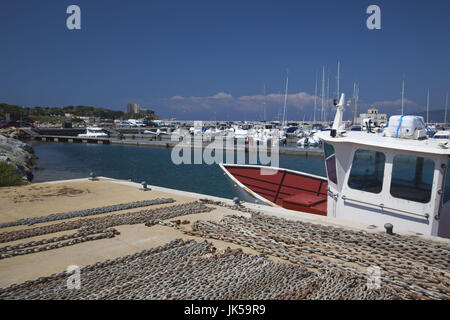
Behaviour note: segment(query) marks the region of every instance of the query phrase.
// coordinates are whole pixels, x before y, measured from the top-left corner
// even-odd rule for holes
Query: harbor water
[[[204,163],[200,164],[183,164],[177,165],[172,162],[171,158],[172,148],[115,145],[58,143],[40,142],[34,141],[30,143],[33,147],[38,158],[35,166],[33,182],[41,182],[89,177],[90,172],[94,172],[97,176],[101,176],[138,182],[145,181],[149,184],[186,191],[227,198],[234,197],[234,192],[218,164],[208,165]],[[279,155],[279,167],[300,171],[321,176],[326,176],[325,168],[322,157],[308,157],[301,155]]]

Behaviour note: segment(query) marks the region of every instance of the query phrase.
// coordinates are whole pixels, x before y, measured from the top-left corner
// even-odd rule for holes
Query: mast
[[[321,121],[323,121],[324,115],[324,109],[325,91],[325,68],[323,65],[322,82],[322,96],[321,101],[322,99],[321,108]]]
[[[339,95],[340,93],[340,62],[338,59],[338,63],[337,80],[337,92],[336,99],[340,99]]]
[[[446,97],[445,110],[444,129],[444,131],[447,125],[447,114],[448,98],[448,92],[446,93]]]
[[[354,104],[353,116],[352,123],[355,124],[356,124],[356,120],[358,117],[357,113],[358,111],[359,92],[359,88],[357,82],[354,82],[353,96]]]
[[[428,88],[427,95],[427,107],[426,116],[427,114],[426,118],[427,118],[426,124],[428,125],[429,121],[429,90]]]
[[[401,115],[404,115],[404,91],[405,83],[404,74],[403,76],[402,87],[402,91],[401,106]]]
[[[286,126],[287,118],[287,104],[288,86],[288,69],[287,72],[286,85],[285,98],[284,102],[283,119],[283,125]]]
[[[329,88],[330,80],[330,73],[328,73],[327,91],[326,104],[325,113],[324,111],[325,119],[326,122],[326,116],[329,105],[329,92],[330,86]]]
[[[353,97],[354,105],[356,105],[356,82],[354,82],[353,91]],[[355,108],[352,108],[352,116],[353,114],[352,120],[354,126],[355,123],[356,115]]]
[[[315,86],[314,103],[314,116],[313,121],[315,124],[316,120],[316,114],[317,98],[317,70],[316,73],[315,82]]]
[[[263,113],[263,118],[264,122],[267,120],[266,115],[267,104],[266,93],[266,82],[264,82],[264,96]]]
[[[356,89],[355,104],[355,120],[358,116],[358,113],[357,115],[358,110],[359,94],[359,87],[357,82],[355,82]]]

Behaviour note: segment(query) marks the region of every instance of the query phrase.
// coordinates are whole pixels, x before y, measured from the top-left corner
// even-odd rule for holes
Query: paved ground
[[[51,214],[99,207],[142,200],[149,200],[159,198],[174,198],[176,205],[197,200],[189,196],[153,190],[145,192],[141,191],[137,187],[116,183],[108,179],[102,179],[98,181],[75,181],[59,183],[46,183],[0,189],[0,223],[31,217],[37,217]],[[19,283],[66,270],[69,265],[85,266],[96,262],[119,257],[162,245],[177,238],[203,240],[202,238],[184,235],[181,231],[171,227],[160,225],[149,227],[138,225],[127,225],[115,227],[121,234],[113,238],[91,241],[67,247],[9,258],[0,260],[0,287],[5,287],[15,283]],[[211,212],[179,217],[180,220],[188,220],[192,223],[184,227],[189,229],[193,222],[200,220],[220,221],[222,217],[228,214],[235,214],[235,212],[225,208],[217,208]],[[50,234],[1,244],[0,247],[49,238]],[[236,248],[241,246],[211,239],[217,249]],[[27,226],[18,226],[0,230],[2,232],[31,228]],[[108,215],[142,210],[142,208],[109,213]],[[73,233],[73,230],[50,235],[50,237]],[[244,252],[258,254],[253,249],[241,247]],[[172,204],[163,204],[145,208],[154,209]],[[32,227],[47,225],[53,223],[43,223]],[[278,257],[272,260],[280,260]]]
[[[288,266],[277,262],[290,263],[296,271],[299,267],[317,274],[299,287],[300,282],[288,283],[286,288],[298,291],[292,298],[308,297],[314,299],[388,299],[392,298],[415,299],[450,299],[449,249],[450,240],[398,234],[386,237],[383,229],[350,222],[277,208],[247,204],[243,208],[232,207],[232,201],[208,196],[151,186],[152,190],[146,192],[139,190],[139,185],[131,182],[101,178],[97,181],[89,181],[85,179],[48,183],[0,189],[0,224],[21,219],[147,200],[172,198],[175,202],[44,223],[28,226],[17,226],[0,229],[0,288],[66,271],[68,266],[75,265],[82,267],[137,253],[142,254],[143,250],[159,247],[177,239],[202,241],[207,240],[215,247],[218,254],[207,259],[218,264],[209,271],[213,273],[222,268],[225,276],[230,272],[221,263],[221,251],[230,248],[257,255],[264,254],[282,268]],[[379,266],[383,273],[383,285],[380,291],[366,291],[366,268],[372,265]],[[39,286],[38,281],[24,284],[22,289],[9,288],[13,299],[19,291],[27,297],[28,286],[39,296]],[[185,258],[182,254],[172,272],[178,283],[186,267]],[[87,233],[73,238],[38,244],[33,241],[71,235],[81,231]],[[100,290],[110,279],[107,274],[101,278],[92,273],[92,281],[99,281],[93,291]],[[51,233],[13,241],[28,233],[49,228]],[[51,246],[70,243],[71,239],[86,240],[88,236],[103,238],[56,248]],[[172,262],[171,258],[157,266],[158,272],[167,273],[165,267]],[[245,286],[252,287],[251,277],[256,271],[250,267]],[[233,279],[242,278],[242,266],[238,266]],[[190,221],[177,227],[170,223],[175,220]],[[21,255],[29,248],[46,250]],[[200,281],[211,281],[208,271]],[[209,203],[199,204],[199,199],[209,198]],[[27,244],[25,248],[3,248]],[[164,285],[175,290],[171,283],[173,279]],[[259,260],[252,255],[248,260],[252,262]],[[102,267],[95,267],[96,272],[104,272]],[[196,283],[189,294],[196,293]],[[125,262],[120,268],[129,268]],[[118,287],[124,279],[118,278]],[[251,219],[243,219],[235,216],[243,216]],[[153,276],[143,272],[144,277]],[[205,293],[204,297],[213,297]],[[291,278],[285,275],[284,280]]]

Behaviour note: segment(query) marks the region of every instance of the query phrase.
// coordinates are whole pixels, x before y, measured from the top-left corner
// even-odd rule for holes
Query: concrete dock
[[[297,274],[301,268],[320,283],[324,267],[336,275],[336,290],[349,279],[356,277],[361,287],[348,294],[349,287],[342,287],[342,298],[373,299],[403,298],[408,299],[450,299],[449,251],[450,241],[444,239],[424,237],[405,233],[386,238],[383,228],[364,225],[277,208],[248,204],[238,207],[230,200],[153,186],[147,191],[140,190],[141,185],[127,181],[99,178],[96,182],[85,179],[34,184],[0,189],[0,224],[31,217],[44,217],[49,215],[154,199],[171,199],[175,202],[105,213],[56,221],[0,228],[0,253],[6,253],[0,262],[0,297],[7,298],[21,297],[20,288],[6,288],[13,285],[63,272],[72,264],[91,271],[93,265],[106,260],[110,261],[162,246],[177,239],[192,240],[199,243],[207,240],[214,249],[215,259],[228,259],[218,253],[229,250],[235,256],[238,249],[245,254],[242,259],[258,260],[262,253],[272,268],[283,268]],[[61,237],[74,233],[68,230],[28,237],[10,238],[32,230],[94,219],[112,219],[134,213],[156,215],[173,208],[179,210],[180,215],[162,221],[150,223],[115,223],[113,236],[25,254],[18,254],[22,247],[33,247],[35,242],[53,237]],[[314,294],[304,287],[300,284],[293,284],[289,295],[274,285],[273,292],[265,296],[260,296],[261,288],[255,287],[249,294],[241,297],[270,298],[326,298],[328,290],[325,286]],[[378,264],[384,273],[381,288],[360,295],[359,290],[367,284],[366,268],[372,264]],[[404,249],[397,251],[391,248],[399,243],[410,247],[426,245],[433,252],[435,264],[430,264],[427,253],[422,259],[419,252],[415,257],[406,254]],[[394,271],[390,258],[396,258],[414,267],[407,278],[403,269]],[[351,244],[335,240],[344,236],[360,239],[353,252],[342,254],[343,249],[353,250]],[[208,207],[208,211],[190,212],[183,216],[182,209],[200,201],[199,208]],[[227,297],[223,292],[211,298],[240,298],[236,287]],[[193,297],[203,291],[185,292],[177,288],[178,297]],[[413,276],[423,279],[407,290],[403,286]],[[390,253],[388,258],[371,254],[371,250],[379,250],[381,255],[386,245]],[[36,280],[27,285],[41,289],[42,283]],[[80,293],[71,298],[98,298]],[[203,298],[210,298],[212,287],[203,293]],[[308,242],[308,231],[319,237]],[[155,295],[146,298],[168,298],[176,296]],[[282,228],[271,236],[271,229]],[[307,228],[299,235],[294,234],[303,228]],[[125,293],[120,298],[134,297]],[[106,295],[102,298],[112,298],[117,296]],[[381,247],[369,247],[375,243]],[[68,297],[58,295],[52,298]],[[331,235],[334,240],[326,240]],[[437,280],[440,284],[433,287]],[[176,270],[171,276],[176,277]]]

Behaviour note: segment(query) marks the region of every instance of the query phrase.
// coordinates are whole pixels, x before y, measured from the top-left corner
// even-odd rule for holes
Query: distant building
[[[126,108],[126,112],[129,113],[136,113],[134,114],[140,113],[140,108],[139,104],[128,104]]]
[[[370,108],[369,108],[367,113],[361,113],[359,117],[357,119],[356,117],[356,122],[355,124],[359,125],[361,124],[363,119],[371,119],[375,126],[381,126],[387,123],[387,114],[383,114],[379,113],[377,109],[372,107]]]

